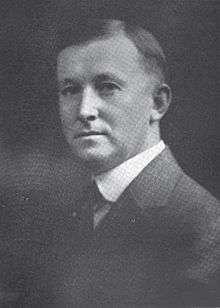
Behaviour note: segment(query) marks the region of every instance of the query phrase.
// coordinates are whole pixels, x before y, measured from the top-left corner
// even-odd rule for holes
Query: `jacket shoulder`
[[[193,206],[193,207],[197,206],[201,207],[205,206],[208,209],[218,212],[220,211],[220,203],[212,194],[193,179],[186,174],[182,171],[180,176],[171,195],[170,201],[174,200],[179,204],[183,203],[187,206]]]

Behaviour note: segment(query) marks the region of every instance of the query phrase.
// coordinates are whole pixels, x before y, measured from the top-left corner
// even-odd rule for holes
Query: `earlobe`
[[[169,86],[165,84],[163,84],[159,86],[155,91],[153,99],[154,100],[153,107],[151,111],[151,122],[159,121],[165,114],[167,111],[171,102],[171,90]]]

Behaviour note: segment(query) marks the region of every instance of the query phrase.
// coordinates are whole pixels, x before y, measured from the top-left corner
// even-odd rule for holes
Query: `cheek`
[[[77,105],[71,101],[65,100],[65,101],[61,99],[59,101],[59,109],[60,115],[62,120],[67,121],[75,118],[77,113]]]
[[[120,140],[120,142],[124,142],[127,143],[134,131],[136,123],[135,118],[134,120],[135,115],[132,110],[127,108],[122,108],[124,109],[118,109],[117,111],[112,118],[112,126],[114,134],[117,140]]]
[[[128,110],[130,118],[133,119],[134,125],[136,127],[140,127],[140,126],[148,123],[150,118],[151,109],[153,105],[153,100],[151,96],[143,95],[145,94],[140,94],[140,95],[135,97],[130,103],[130,107]]]
[[[130,127],[136,127],[140,125],[147,120],[149,113],[149,105],[146,98],[140,95],[135,95],[130,97],[129,97],[123,106],[123,119],[127,122]]]
[[[127,106],[117,114],[118,123],[120,123],[120,126],[121,138],[128,140],[137,142],[138,140],[137,139],[142,136],[147,129],[150,117],[150,109],[146,101],[144,99],[143,101],[139,101],[127,102]],[[116,126],[119,128],[118,124],[116,122]]]

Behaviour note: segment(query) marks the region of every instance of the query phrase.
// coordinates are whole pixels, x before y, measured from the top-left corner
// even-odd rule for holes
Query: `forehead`
[[[72,75],[80,77],[85,75],[89,76],[88,75],[105,71],[114,71],[126,74],[136,74],[140,70],[143,74],[144,69],[142,69],[141,65],[140,56],[139,52],[133,42],[123,34],[118,34],[114,36],[106,39],[101,39],[90,42],[84,45],[76,46],[72,46],[68,47],[61,51],[58,57],[58,77],[62,77],[62,75],[67,75],[70,77]]]

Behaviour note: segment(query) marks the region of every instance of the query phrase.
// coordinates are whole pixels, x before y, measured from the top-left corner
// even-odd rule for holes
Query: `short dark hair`
[[[64,27],[57,32],[56,39],[56,52],[57,54],[67,47],[74,45],[82,45],[90,41],[95,40],[112,37],[122,31],[134,44],[142,56],[142,58],[147,65],[147,69],[150,69],[157,74],[163,82],[167,78],[167,74],[168,68],[166,58],[164,53],[159,43],[153,35],[148,31],[137,25],[127,22],[119,20],[111,19],[88,19],[84,20],[82,19],[79,21],[74,21],[66,27]]]

